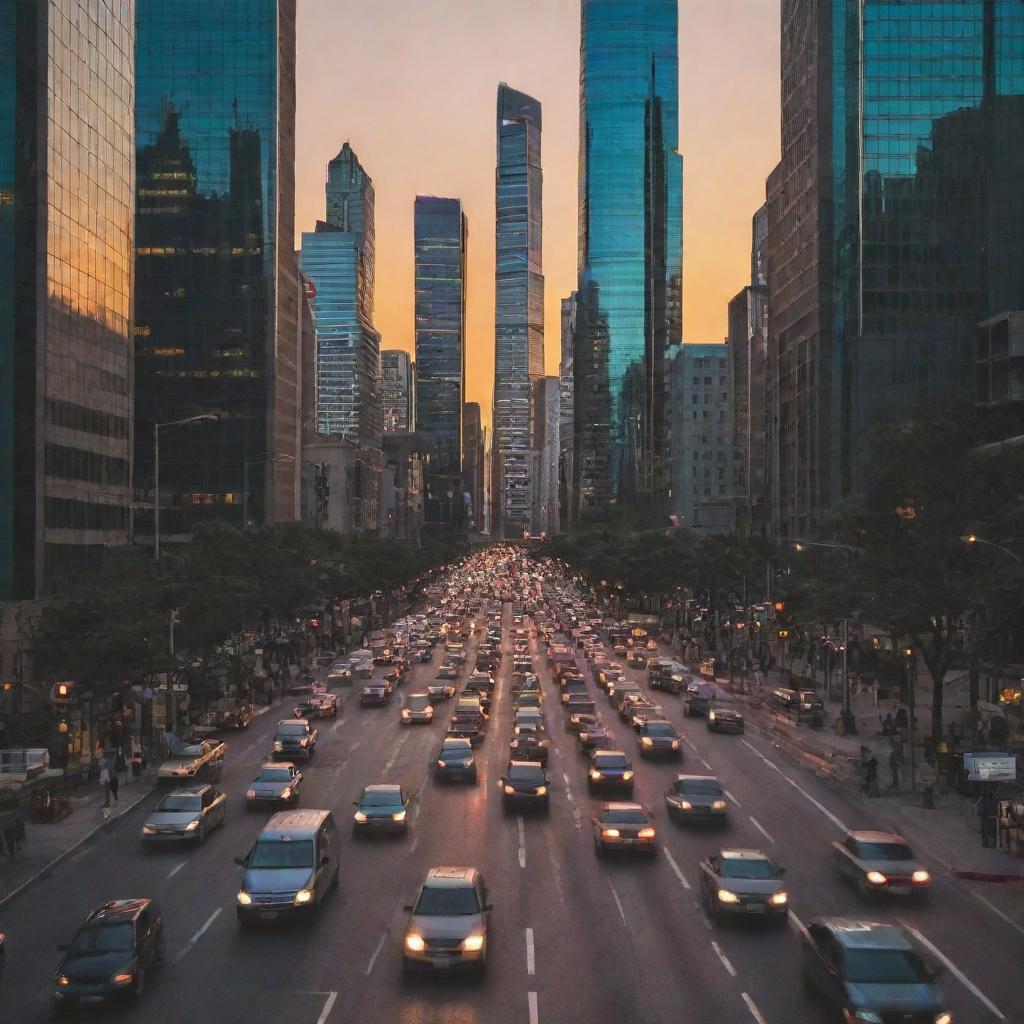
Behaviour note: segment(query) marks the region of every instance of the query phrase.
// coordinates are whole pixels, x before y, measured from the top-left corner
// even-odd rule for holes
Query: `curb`
[[[952,873],[954,877],[961,879],[975,881],[996,883],[1017,882],[1024,882],[1024,875],[1020,874],[1009,874],[980,872],[967,870],[958,870],[954,869]]]
[[[97,834],[125,816],[147,797],[154,792],[154,788],[149,788],[138,796],[131,804],[126,804],[117,815],[101,822],[44,866],[24,882],[0,898],[0,908],[5,906],[78,850]]]

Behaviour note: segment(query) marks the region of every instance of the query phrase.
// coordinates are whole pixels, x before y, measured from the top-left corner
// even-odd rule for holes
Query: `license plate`
[[[101,995],[82,995],[79,1000],[81,1003],[94,1004],[98,1004],[104,1002],[104,997]]]
[[[752,904],[748,904],[746,908],[749,913],[762,914],[766,912],[766,905],[762,903],[756,903]]]
[[[897,895],[908,895],[911,891],[911,886],[896,885],[898,886],[891,886],[889,889],[890,892]]]
[[[275,910],[265,910],[261,912],[261,918],[265,920],[273,920],[279,918],[279,912]]]
[[[625,838],[621,840],[622,845],[627,846],[633,846],[637,844],[637,839],[631,838]]]
[[[450,966],[453,960],[453,957],[449,955],[441,955],[432,957],[432,963],[435,968],[446,968]]]

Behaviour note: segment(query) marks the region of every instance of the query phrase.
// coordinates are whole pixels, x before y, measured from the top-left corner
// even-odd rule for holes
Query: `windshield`
[[[646,735],[654,737],[673,737],[676,735],[674,727],[669,723],[649,723],[646,727]]]
[[[284,724],[278,727],[278,735],[291,737],[298,736],[300,737],[308,735],[308,727],[304,724]]]
[[[680,780],[675,783],[674,787],[676,794],[691,795],[720,796],[722,792],[719,784],[715,781],[702,781]]]
[[[846,949],[844,953],[845,967],[844,973],[849,981],[858,983],[899,984],[925,983],[931,980],[927,968],[919,955],[911,951],[897,950],[884,950]]]
[[[472,749],[470,744],[466,743],[461,745],[446,746],[441,752],[440,759],[444,760],[449,759],[461,759],[470,757],[472,753]]]
[[[132,951],[134,943],[133,928],[130,923],[96,925],[83,929],[76,937],[70,950],[75,953],[99,953],[121,951]]]
[[[524,782],[534,784],[543,784],[544,780],[543,771],[539,768],[515,765],[510,768],[508,775],[509,781]]]
[[[625,768],[629,765],[625,755],[604,755],[594,759],[595,765],[599,768]]]
[[[411,710],[420,711],[429,706],[430,703],[428,695],[410,695],[407,701],[407,707]]]
[[[313,867],[313,840],[294,841],[266,839],[258,841],[251,853],[248,866],[252,868],[274,869],[309,868]]]
[[[291,778],[291,774],[288,769],[276,768],[266,768],[261,771],[256,781],[265,782],[288,782]]]
[[[859,848],[861,857],[866,860],[889,861],[909,861],[913,859],[913,854],[907,845],[892,843],[860,843]]]
[[[771,862],[765,859],[739,859],[725,858],[721,864],[720,875],[724,878],[747,879],[773,879],[777,877],[778,871]]]
[[[365,792],[362,797],[361,806],[368,807],[373,807],[399,805],[403,803],[400,793],[396,792]]]
[[[642,825],[647,823],[647,818],[644,812],[639,810],[618,810],[605,813],[603,821],[607,824],[633,824]]]
[[[156,807],[156,811],[161,812],[191,812],[200,810],[201,799],[199,796],[183,795],[170,795],[163,798]]]
[[[414,914],[431,916],[468,915],[481,913],[475,890],[471,887],[449,888],[440,888],[424,887],[414,910]]]

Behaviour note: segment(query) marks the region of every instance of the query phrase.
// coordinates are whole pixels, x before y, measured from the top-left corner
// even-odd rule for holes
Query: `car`
[[[486,723],[482,712],[475,712],[468,710],[457,710],[450,720],[447,732],[449,736],[460,737],[468,740],[473,747],[484,743]]]
[[[356,809],[353,816],[353,835],[362,835],[374,832],[400,833],[405,834],[408,830],[407,806],[409,801],[399,785],[391,784],[373,784],[365,787],[359,800],[353,802]]]
[[[648,722],[659,721],[664,721],[663,710],[660,705],[642,702],[634,705],[629,711],[626,721],[633,730],[637,732]]]
[[[534,707],[524,707],[515,711],[513,723],[513,734],[518,735],[521,727],[526,726],[537,725],[544,726],[544,715],[540,708]]]
[[[386,705],[390,702],[391,694],[391,687],[385,682],[372,682],[363,687],[360,694],[360,705],[363,707],[373,707]]]
[[[442,866],[431,868],[413,903],[404,908],[410,916],[403,939],[403,964],[406,974],[419,967],[440,971],[471,968],[483,973],[486,969],[488,950],[487,946],[489,918],[492,909],[482,875],[476,868]]]
[[[202,844],[213,829],[224,824],[227,799],[224,793],[208,784],[198,784],[179,788],[161,798],[142,826],[141,839],[147,844],[187,841]]]
[[[681,760],[683,756],[681,736],[674,726],[668,721],[657,719],[650,719],[641,723],[637,727],[641,756],[646,758],[661,757],[666,757],[677,760]]]
[[[626,658],[627,664],[632,667],[641,668],[645,667],[648,659],[647,655],[643,649],[636,648],[629,651]]]
[[[626,658],[629,652],[625,644],[621,642],[617,642],[613,644],[613,652],[617,657]]]
[[[788,896],[782,879],[786,871],[773,862],[768,855],[757,849],[726,848],[705,858],[699,865],[699,878],[703,901],[709,917],[719,919],[729,916],[757,916],[784,923],[788,918]]]
[[[867,896],[878,893],[886,893],[899,896],[924,895],[930,890],[931,873],[916,859],[908,841],[896,833],[871,830],[850,830],[843,838],[832,842],[834,863],[839,873],[855,885],[862,895]]]
[[[622,692],[618,695],[617,706],[618,715],[623,722],[629,722],[635,708],[651,708],[656,706],[648,698],[646,694],[637,689]]]
[[[568,716],[566,720],[566,727],[567,731],[578,733],[585,730],[600,724],[600,718],[592,712],[580,711],[573,710]]]
[[[718,780],[712,776],[679,775],[665,795],[669,817],[675,821],[701,821],[725,824],[727,819],[727,806],[724,792]]]
[[[439,668],[436,676],[437,680],[453,680],[457,678],[458,674],[458,666],[452,662],[444,662]]]
[[[393,666],[390,671],[385,674],[384,679],[394,686],[400,685],[410,670],[410,666],[408,662],[405,658],[398,658],[394,660]]]
[[[857,918],[817,917],[810,920],[801,937],[802,973],[805,987],[821,997],[848,1022],[926,1022],[930,1024],[952,1024],[953,1017],[944,994],[936,982],[942,971],[940,965],[926,958],[902,926]]]
[[[561,703],[563,707],[567,705],[573,697],[587,699],[589,699],[589,693],[588,688],[585,682],[581,680],[570,680],[561,687]]]
[[[320,703],[317,695],[313,695],[298,703],[293,709],[293,716],[296,718],[303,718],[309,720],[319,717],[320,709]]]
[[[512,808],[532,808],[547,811],[549,807],[549,780],[540,761],[526,761],[510,760],[504,776],[497,781],[502,790],[503,807],[506,811]]]
[[[539,723],[529,723],[520,725],[513,735],[510,744],[510,759],[536,761],[546,765],[548,760],[549,744],[543,725]]]
[[[523,708],[541,708],[544,702],[542,692],[538,689],[531,689],[527,690],[519,690],[513,696],[513,710],[517,711]]]
[[[594,848],[599,857],[610,851],[623,852],[641,852],[653,857],[657,851],[657,836],[650,812],[640,804],[629,802],[614,802],[603,804],[597,816],[592,819]]]
[[[597,748],[591,754],[588,776],[588,787],[591,792],[604,789],[617,789],[631,795],[633,790],[634,774],[631,763],[623,751]]]
[[[437,680],[427,686],[427,692],[432,702],[437,703],[454,697],[456,692],[456,688],[454,684],[444,680]]]
[[[615,742],[615,735],[604,725],[599,721],[580,730],[577,736],[580,753],[589,757],[592,751],[599,748],[614,748]]]
[[[270,805],[296,806],[299,799],[304,774],[291,762],[270,762],[264,764],[257,775],[252,781],[246,793],[246,807],[252,809]]]
[[[600,668],[596,674],[596,680],[600,688],[606,691],[609,686],[623,679],[624,675],[622,668],[619,666],[610,665]]]
[[[339,701],[337,695],[325,692],[316,696],[319,706],[318,718],[336,718],[338,714],[338,709]]]
[[[710,705],[707,711],[707,729],[711,732],[733,733],[742,735],[745,730],[744,716],[736,707],[717,697]]]
[[[696,686],[692,692],[688,689],[684,705],[684,716],[689,717],[695,717],[706,716],[718,694],[714,684],[702,683]]]
[[[434,711],[429,693],[425,691],[417,691],[409,694],[401,711],[401,724],[411,724],[415,723],[430,724],[433,720]]]
[[[315,753],[319,731],[303,719],[280,720],[273,741],[273,751],[272,760],[292,761],[296,759],[311,761]]]
[[[60,1012],[83,1004],[96,1004],[118,999],[137,1000],[142,996],[148,974],[161,966],[165,956],[165,942],[162,916],[156,902],[148,898],[108,900],[87,917],[69,944],[57,947],[64,955],[55,973],[53,995],[55,1006]]]
[[[348,685],[352,683],[353,679],[353,672],[349,665],[332,667],[327,674],[327,680],[328,686]]]

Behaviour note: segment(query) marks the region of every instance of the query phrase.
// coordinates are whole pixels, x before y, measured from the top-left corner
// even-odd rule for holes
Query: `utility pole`
[[[851,703],[851,693],[848,656],[849,638],[848,619],[844,617],[843,622],[843,659],[842,663],[843,681],[843,731],[845,735],[857,735],[856,722],[852,712]]]

